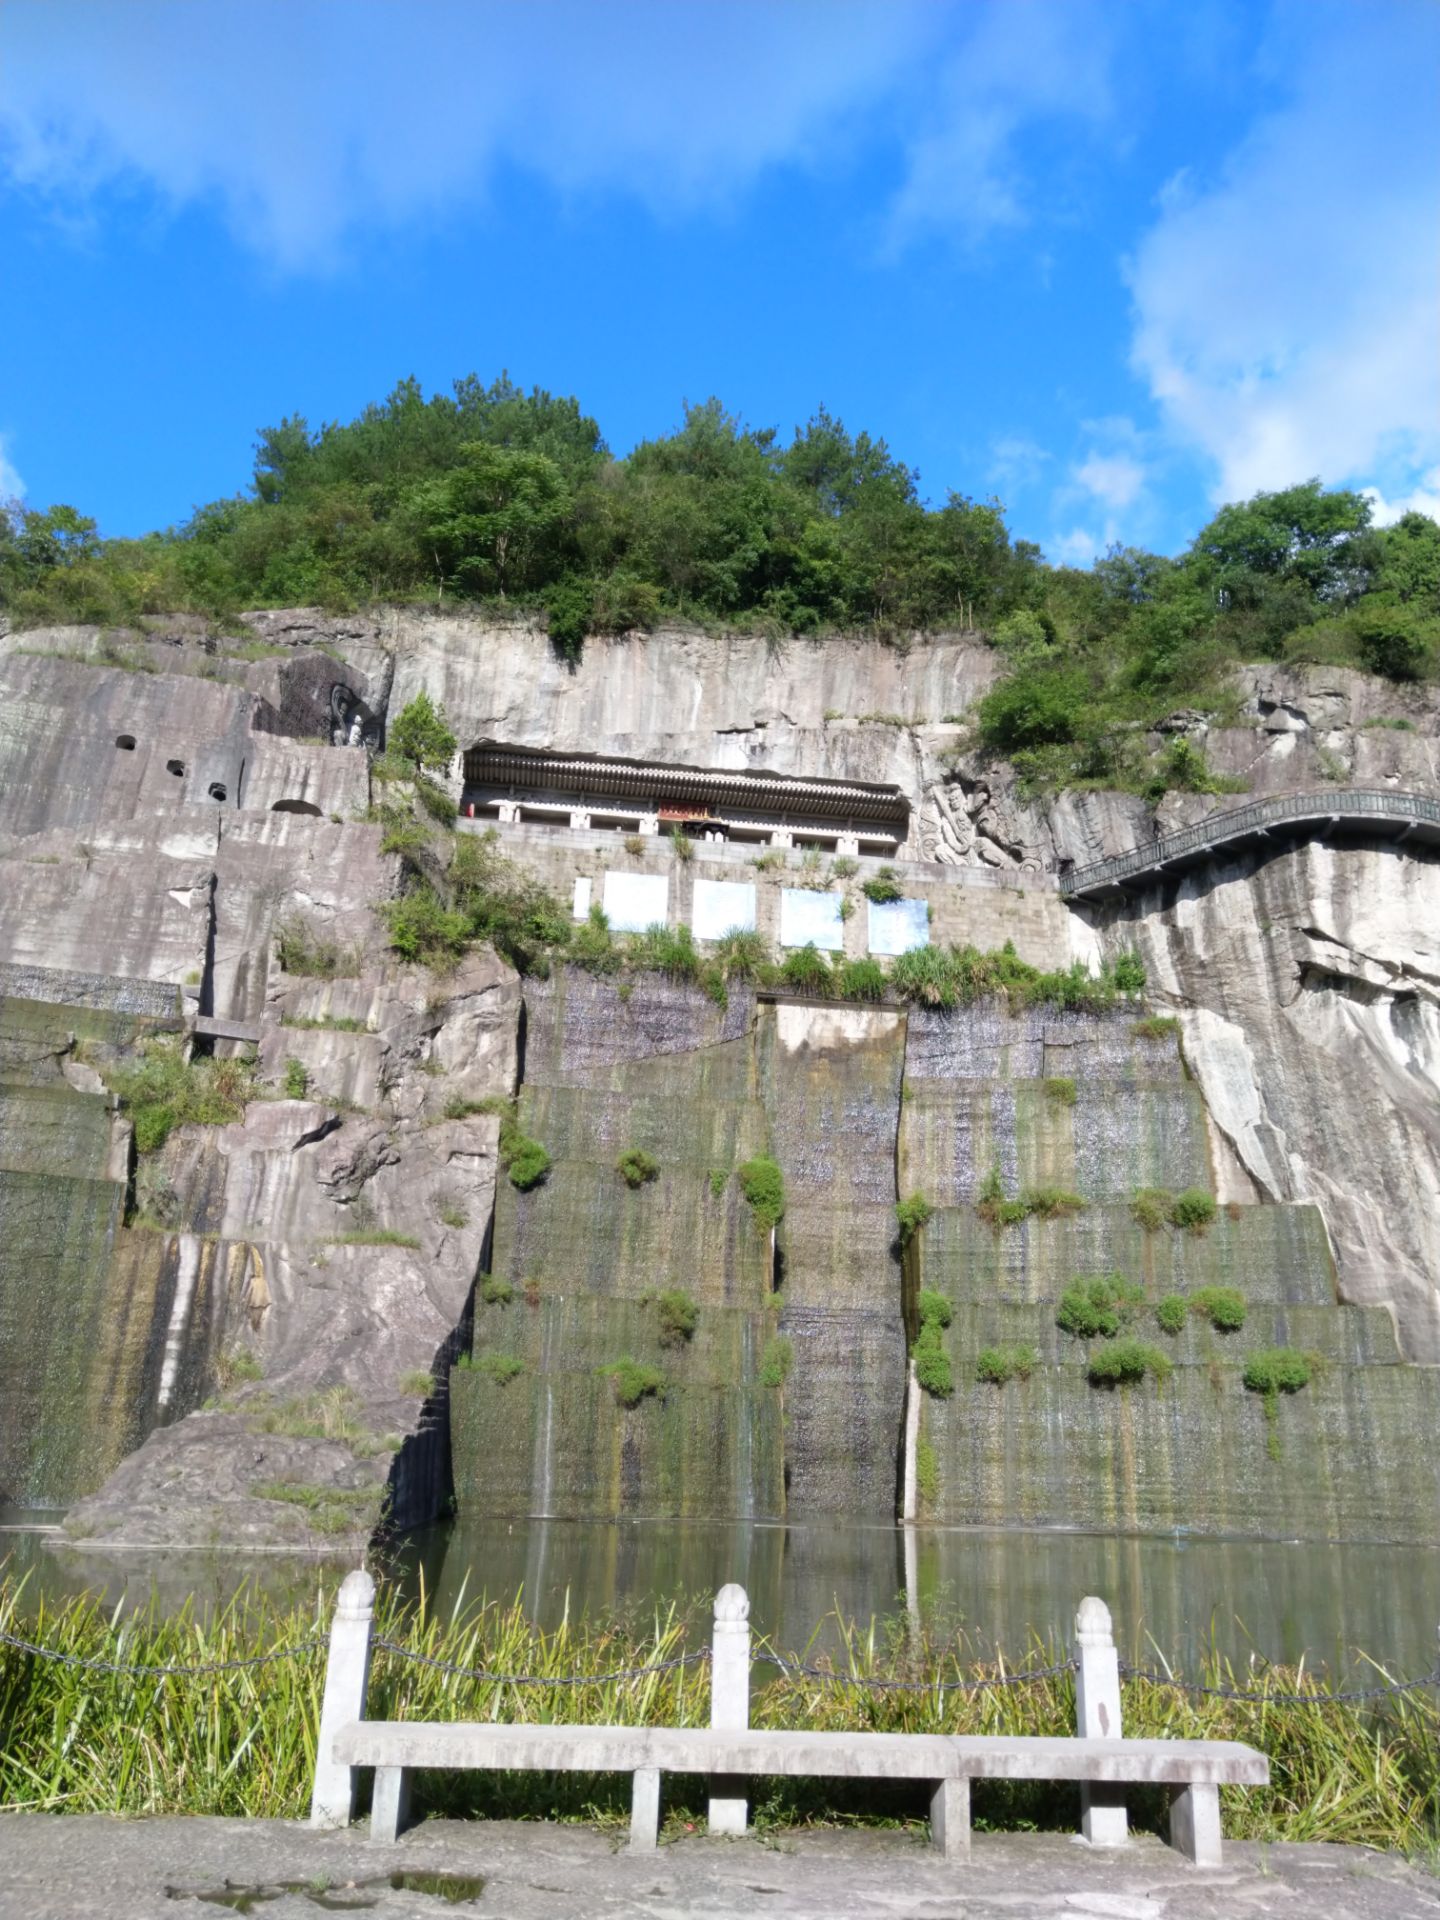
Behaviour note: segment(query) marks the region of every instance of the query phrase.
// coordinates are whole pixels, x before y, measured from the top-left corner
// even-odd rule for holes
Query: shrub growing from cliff
[[[1025,1190],[1020,1199],[1028,1215],[1049,1219],[1069,1216],[1084,1210],[1087,1204],[1083,1196],[1069,1189],[1057,1186],[1044,1186]]]
[[[1173,1336],[1183,1332],[1188,1316],[1188,1305],[1184,1296],[1176,1293],[1163,1296],[1156,1306],[1156,1319],[1162,1331]]]
[[[1203,1235],[1216,1216],[1217,1206],[1213,1196],[1205,1189],[1191,1188],[1177,1195],[1170,1211],[1171,1222],[1176,1227],[1196,1235]]]
[[[836,977],[828,960],[811,942],[786,953],[780,968],[779,985],[792,992],[819,998],[830,998],[836,989]]]
[[[834,970],[838,997],[848,1000],[866,1002],[877,1002],[884,998],[888,984],[883,966],[875,958],[869,956],[856,959],[840,959]]]
[[[569,963],[598,976],[610,976],[620,971],[624,958],[612,935],[607,917],[599,901],[592,903],[586,920],[572,932],[566,956]]]
[[[916,1380],[923,1390],[935,1397],[947,1397],[953,1390],[953,1376],[950,1361],[943,1344],[943,1332],[951,1323],[953,1310],[947,1297],[936,1289],[921,1289],[918,1298],[919,1329],[912,1351]]]
[[[758,1377],[761,1386],[772,1389],[779,1389],[783,1387],[792,1369],[794,1356],[793,1344],[786,1336],[776,1335],[767,1340],[762,1354]]]
[[[616,1168],[629,1188],[636,1189],[656,1179],[660,1170],[659,1162],[644,1150],[632,1147],[622,1154],[616,1164]]]
[[[186,1059],[177,1042],[157,1038],[146,1043],[137,1065],[106,1070],[106,1077],[134,1128],[136,1151],[142,1154],[158,1151],[176,1128],[187,1124],[226,1125],[242,1119],[248,1102],[255,1094],[253,1067],[236,1057]]]
[[[887,865],[879,868],[877,872],[863,881],[861,890],[869,901],[878,904],[896,903],[904,898],[903,888],[893,868]]]
[[[1093,975],[1078,961],[1068,969],[1045,971],[1021,960],[1010,941],[1000,949],[984,952],[972,947],[918,947],[894,958],[889,977],[891,989],[902,999],[942,1008],[970,1005],[980,998],[1003,995],[1013,1011],[1040,1004],[1080,1010],[1102,1010],[1143,990],[1145,973],[1136,956],[1124,954]]]
[[[464,954],[471,935],[466,915],[446,905],[431,883],[417,880],[401,895],[380,908],[392,949],[404,960],[440,971],[449,971]]]
[[[550,1156],[542,1144],[524,1134],[513,1114],[509,1113],[502,1119],[498,1145],[499,1158],[512,1184],[520,1191],[529,1191],[544,1179],[551,1166]]]
[[[754,982],[768,963],[768,947],[763,935],[753,929],[734,928],[725,932],[715,944],[713,952],[714,961],[727,980]]]
[[[415,774],[448,771],[458,744],[455,734],[450,728],[443,707],[432,702],[429,693],[422,689],[401,711],[388,728],[387,751],[403,759]]]
[[[1292,1395],[1303,1390],[1310,1382],[1313,1370],[1312,1357],[1290,1347],[1274,1347],[1254,1350],[1247,1357],[1242,1375],[1243,1384],[1246,1389],[1261,1396],[1267,1428],[1267,1452],[1272,1459],[1280,1460],[1281,1452],[1278,1430],[1279,1399],[1282,1394]]]
[[[783,1174],[778,1164],[768,1156],[756,1156],[741,1165],[737,1174],[745,1200],[751,1207],[759,1225],[767,1230],[776,1227],[785,1212],[785,1200]]]
[[[1057,1308],[1056,1323],[1064,1331],[1078,1338],[1111,1340],[1132,1324],[1144,1300],[1144,1288],[1117,1273],[1076,1280],[1063,1291]]]
[[[508,1305],[513,1301],[514,1290],[510,1282],[501,1276],[488,1274],[481,1277],[480,1289],[482,1301],[488,1305]]]
[[[1207,1319],[1215,1330],[1222,1332],[1235,1332],[1243,1328],[1247,1317],[1247,1305],[1244,1295],[1236,1288],[1220,1285],[1203,1287],[1190,1298],[1190,1309],[1196,1316]]]
[[[275,931],[276,954],[281,970],[291,975],[322,978],[354,977],[359,972],[360,956],[352,949],[344,948],[297,915],[290,915],[278,922]]]
[[[976,1213],[997,1231],[1001,1228],[1017,1224],[1028,1216],[1028,1208],[1023,1200],[1008,1198],[1000,1170],[997,1164],[993,1166],[981,1185],[975,1205]]]
[[[1089,1354],[1086,1374],[1093,1385],[1114,1386],[1138,1383],[1148,1375],[1162,1386],[1173,1372],[1173,1363],[1162,1350],[1133,1338],[1105,1341]]]
[[[977,1381],[987,1384],[1003,1385],[1014,1379],[1027,1380],[1039,1362],[1035,1347],[1026,1343],[1006,1343],[982,1349],[977,1356],[975,1371]]]
[[[1131,1201],[1130,1208],[1132,1216],[1138,1224],[1148,1232],[1160,1231],[1169,1221],[1175,1197],[1167,1190],[1153,1188],[1136,1191]]]
[[[917,1191],[896,1203],[895,1209],[901,1247],[906,1248],[929,1220],[934,1210],[923,1194]]]
[[[631,936],[627,953],[630,964],[638,970],[658,972],[675,981],[697,981],[702,971],[703,959],[695,945],[691,929],[683,924],[673,928],[657,922],[640,934]]]
[[[1312,1370],[1308,1355],[1289,1347],[1272,1347],[1254,1350],[1247,1356],[1242,1377],[1247,1390],[1260,1394],[1271,1402],[1281,1393],[1292,1394],[1303,1390],[1310,1382]]]
[[[647,1397],[663,1397],[667,1387],[666,1377],[660,1369],[638,1363],[627,1355],[599,1371],[611,1379],[617,1403],[626,1408],[634,1409]]]
[[[492,1384],[503,1387],[519,1377],[524,1371],[523,1362],[514,1356],[494,1349],[486,1349],[473,1354],[462,1354],[457,1363],[458,1370],[477,1372]]]
[[[693,1297],[684,1289],[673,1288],[660,1291],[655,1301],[660,1330],[661,1345],[676,1348],[684,1347],[693,1336],[698,1325],[699,1309]]]

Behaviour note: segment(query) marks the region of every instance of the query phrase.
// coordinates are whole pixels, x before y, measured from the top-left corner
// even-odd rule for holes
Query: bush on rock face
[[[638,1363],[628,1355],[599,1370],[612,1379],[616,1400],[621,1406],[632,1409],[648,1397],[664,1396],[667,1385],[666,1377],[660,1369]]]
[[[631,1148],[621,1155],[615,1166],[631,1189],[638,1188],[658,1177],[659,1163],[654,1157],[638,1148]]]
[[[1193,1188],[1176,1195],[1170,1214],[1172,1225],[1197,1235],[1203,1234],[1216,1217],[1217,1206],[1213,1196],[1204,1189]]]
[[[946,1397],[953,1391],[953,1376],[950,1360],[943,1343],[943,1332],[952,1322],[952,1308],[949,1299],[936,1289],[920,1289],[917,1303],[920,1326],[912,1351],[916,1380],[923,1390],[935,1397]]]
[[[1177,1336],[1184,1329],[1188,1316],[1187,1302],[1181,1294],[1171,1294],[1163,1297],[1156,1305],[1156,1319],[1163,1332]]]
[[[681,1289],[667,1289],[659,1294],[656,1302],[660,1325],[660,1338],[663,1345],[674,1347],[684,1346],[692,1337],[698,1324],[699,1312],[697,1304],[689,1293]]]
[[[785,1336],[777,1335],[768,1340],[763,1351],[759,1373],[759,1381],[762,1386],[773,1389],[783,1388],[793,1366],[794,1352],[792,1342]]]
[[[769,1156],[756,1156],[743,1164],[738,1170],[738,1177],[745,1200],[751,1207],[759,1224],[766,1229],[773,1229],[783,1216],[785,1208],[784,1182],[780,1166]]]
[[[1027,1380],[1038,1363],[1038,1355],[1034,1347],[1025,1343],[1008,1343],[981,1350],[977,1357],[975,1370],[977,1380],[986,1384],[1003,1385],[1014,1379]]]
[[[1131,1324],[1144,1300],[1144,1288],[1118,1274],[1073,1281],[1063,1292],[1057,1309],[1056,1320],[1060,1329],[1080,1339],[1112,1339]]]
[[[1269,1399],[1281,1393],[1292,1394],[1300,1391],[1309,1384],[1311,1377],[1311,1363],[1306,1355],[1290,1347],[1272,1347],[1253,1351],[1247,1358],[1242,1376],[1244,1387]]]
[[[1137,1383],[1149,1375],[1162,1385],[1172,1373],[1172,1362],[1161,1350],[1132,1338],[1104,1342],[1090,1353],[1086,1371],[1092,1384],[1113,1386]]]
[[[901,1245],[906,1248],[922,1229],[931,1216],[933,1209],[922,1193],[916,1192],[897,1203],[895,1208]]]
[[[1243,1328],[1247,1315],[1247,1305],[1244,1295],[1236,1288],[1224,1286],[1211,1286],[1200,1289],[1191,1299],[1189,1308],[1198,1316],[1208,1319],[1214,1329],[1221,1332],[1234,1332]]]

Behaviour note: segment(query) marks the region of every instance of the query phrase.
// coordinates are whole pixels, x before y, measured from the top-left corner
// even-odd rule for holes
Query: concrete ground
[[[590,1828],[522,1823],[425,1822],[392,1847],[371,1847],[362,1830],[317,1834],[298,1823],[171,1818],[146,1820],[0,1815],[0,1920],[200,1920],[229,1911],[258,1913],[268,1920],[318,1920],[322,1912],[371,1912],[377,1920],[429,1920],[472,1912],[481,1920],[718,1920],[775,1914],[820,1920],[1028,1920],[1028,1916],[1088,1916],[1100,1920],[1440,1920],[1440,1879],[1362,1847],[1229,1845],[1224,1869],[1201,1873],[1153,1838],[1141,1837],[1120,1853],[1093,1853],[1064,1835],[977,1835],[970,1865],[947,1868],[916,1835],[877,1831],[804,1832],[773,1841],[686,1838],[639,1859]],[[392,1872],[482,1877],[471,1904],[389,1884]]]

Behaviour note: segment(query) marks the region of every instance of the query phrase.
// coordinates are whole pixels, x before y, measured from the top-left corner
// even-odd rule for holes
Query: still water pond
[[[406,1589],[447,1610],[461,1597],[517,1598],[544,1625],[565,1613],[647,1610],[673,1600],[704,1605],[719,1584],[736,1579],[750,1591],[754,1625],[786,1647],[801,1648],[834,1609],[861,1620],[913,1611],[938,1626],[962,1625],[979,1643],[1020,1650],[1033,1638],[1064,1640],[1082,1595],[1097,1593],[1111,1604],[1122,1645],[1135,1658],[1155,1644],[1191,1669],[1210,1643],[1240,1660],[1253,1650],[1281,1662],[1306,1654],[1336,1669],[1354,1673],[1356,1648],[1409,1676],[1435,1667],[1440,1606],[1440,1554],[1421,1548],[985,1530],[907,1530],[881,1527],[632,1522],[588,1523],[534,1520],[426,1529],[406,1539],[394,1568]],[[32,1591],[53,1598],[88,1587],[129,1604],[220,1605],[247,1579],[280,1600],[302,1601],[334,1586],[345,1565],[234,1554],[155,1556],[79,1553],[30,1528],[60,1517],[0,1510],[0,1558],[30,1575]]]

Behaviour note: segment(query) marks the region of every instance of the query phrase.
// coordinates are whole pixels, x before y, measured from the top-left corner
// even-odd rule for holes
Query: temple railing
[[[1157,873],[1170,866],[1203,858],[1230,844],[1275,832],[1304,834],[1310,826],[1325,834],[1382,820],[1398,824],[1405,833],[1427,828],[1424,838],[1440,837],[1440,800],[1417,794],[1377,790],[1347,790],[1324,793],[1308,792],[1279,795],[1213,814],[1189,827],[1126,853],[1059,876],[1061,895],[1071,898],[1125,885],[1129,881]]]

